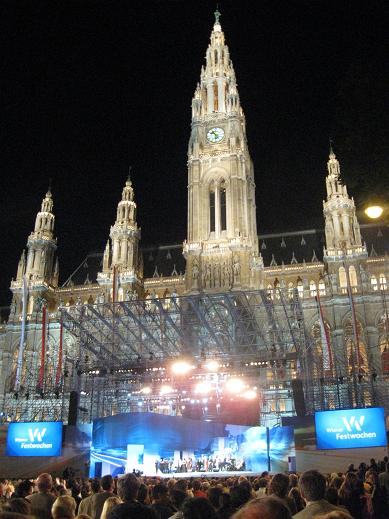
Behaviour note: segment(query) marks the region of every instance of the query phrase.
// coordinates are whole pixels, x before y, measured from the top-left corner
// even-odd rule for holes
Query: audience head
[[[110,475],[106,475],[101,478],[101,488],[105,491],[112,491],[114,487],[114,481],[112,476]]]
[[[201,497],[196,497],[194,498],[190,498],[185,501],[182,507],[183,519],[217,519],[216,513],[214,509],[208,500],[208,499]]]
[[[154,500],[158,500],[166,498],[168,494],[168,488],[165,484],[161,483],[157,483],[153,488],[152,492],[152,496]]]
[[[321,473],[316,470],[308,470],[301,475],[299,482],[300,490],[303,497],[308,501],[316,501],[324,499],[326,490],[326,481],[325,477]]]
[[[43,473],[38,476],[36,483],[39,492],[50,492],[53,486],[53,482],[52,477],[49,473]]]
[[[58,496],[52,506],[52,511],[51,509],[53,519],[73,519],[75,516],[76,506],[76,502],[74,498],[70,496]]]
[[[291,514],[288,508],[276,497],[264,497],[262,498],[253,500],[248,503],[232,516],[232,519],[291,519]]]
[[[173,505],[177,510],[181,510],[183,504],[187,497],[187,493],[175,487],[171,489],[170,494],[171,501]]]
[[[269,488],[271,493],[280,498],[286,498],[289,486],[289,478],[286,474],[278,473],[273,476],[270,482]]]
[[[17,497],[21,497],[22,498],[27,496],[31,494],[33,489],[33,485],[31,481],[29,480],[22,480],[17,486],[15,490],[15,493]]]
[[[128,501],[135,500],[137,497],[138,491],[140,486],[140,482],[138,478],[134,474],[130,473],[125,475],[118,480],[118,494],[120,498],[124,501]]]
[[[148,495],[148,486],[143,483],[141,483],[139,488],[138,493],[137,499],[140,503],[145,504],[149,504]]]

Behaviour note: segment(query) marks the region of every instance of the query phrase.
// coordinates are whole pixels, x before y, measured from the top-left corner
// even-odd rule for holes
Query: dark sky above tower
[[[190,131],[191,99],[199,77],[214,18],[214,1],[165,0],[76,0],[3,1],[0,6],[1,108],[0,125],[1,209],[1,305],[10,301],[9,285],[48,184],[52,177],[61,280],[66,278],[90,250],[103,250],[115,217],[117,203],[131,163],[143,245],[182,242],[186,236],[186,153]],[[329,135],[333,138],[344,178],[357,201],[378,186],[383,190],[389,179],[387,94],[389,85],[387,33],[389,14],[385,1],[310,0],[224,0],[220,2],[221,22],[236,72],[241,102],[246,115],[250,151],[255,165],[259,233],[321,227]]]

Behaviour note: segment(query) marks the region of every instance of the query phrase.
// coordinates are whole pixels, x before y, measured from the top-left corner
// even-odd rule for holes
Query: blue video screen
[[[268,469],[269,461],[272,471],[279,472],[288,470],[288,457],[295,455],[294,442],[294,432],[292,427],[278,427],[267,430],[263,427],[209,422],[180,417],[149,413],[128,413],[102,418],[94,421],[93,428],[91,454],[91,476],[97,475],[96,466],[100,466],[103,474],[110,473],[114,475],[137,470],[148,476],[168,476],[172,474],[181,474],[189,477],[203,474],[256,474]]]
[[[387,445],[385,421],[383,408],[363,408],[359,409],[355,409],[315,412],[316,445],[318,449],[343,449],[373,447],[383,447]]]
[[[8,426],[6,445],[6,456],[36,456],[60,456],[62,449],[62,436],[63,422],[12,422]]]

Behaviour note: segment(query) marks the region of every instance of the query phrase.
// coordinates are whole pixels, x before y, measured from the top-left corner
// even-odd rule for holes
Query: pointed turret
[[[34,231],[29,235],[27,246],[28,250],[26,270],[25,274],[29,280],[39,281],[51,284],[53,275],[54,259],[54,255],[57,247],[56,240],[54,236],[54,229],[55,217],[53,213],[53,200],[50,186],[42,201],[41,208],[36,217]]]
[[[16,280],[19,281],[21,281],[25,273],[26,261],[26,255],[25,250],[23,250],[18,265]]]
[[[354,200],[348,194],[346,185],[343,184],[340,177],[340,165],[333,150],[331,142],[330,147],[329,159],[327,163],[328,174],[326,180],[327,200],[323,202],[323,209],[325,220],[326,248],[325,255],[328,257],[341,255],[344,253],[360,255],[364,255],[365,251],[362,244],[359,224],[356,216],[356,212]]]
[[[117,275],[118,286],[127,289],[133,289],[140,284],[139,261],[139,244],[141,233],[136,221],[136,211],[137,207],[134,198],[134,191],[131,178],[131,167],[122,192],[122,198],[118,204],[117,211],[116,220],[110,231],[111,246],[109,240],[106,245],[103,258],[103,272],[98,275],[98,282],[102,285],[112,283],[113,273],[114,268]]]
[[[225,43],[225,39],[220,22],[221,13],[217,10],[215,13],[215,20],[211,34],[210,43],[206,52],[206,65],[201,70],[200,82],[197,86],[192,103],[192,116],[194,120],[203,116],[218,113],[230,113],[239,112],[240,106],[239,97],[237,89],[235,73],[229,54],[229,49]]]

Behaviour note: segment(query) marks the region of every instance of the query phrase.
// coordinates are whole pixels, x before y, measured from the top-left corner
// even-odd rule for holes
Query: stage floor
[[[176,479],[180,478],[184,478],[188,479],[193,477],[220,478],[224,478],[240,476],[257,476],[260,474],[255,472],[245,471],[226,471],[214,472],[210,471],[206,472],[203,471],[199,472],[191,472],[169,473],[168,474],[164,473],[158,472],[158,474],[148,475],[150,477],[155,476],[168,479],[172,478]]]

